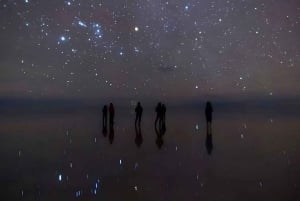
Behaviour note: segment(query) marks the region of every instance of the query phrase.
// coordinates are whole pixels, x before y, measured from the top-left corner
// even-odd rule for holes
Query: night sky
[[[213,1],[201,0],[87,0],[0,0],[0,96],[22,98],[75,98],[100,99],[105,97],[126,98],[170,98],[177,100],[216,96],[223,97],[276,97],[300,95],[300,65],[300,0],[217,0]]]

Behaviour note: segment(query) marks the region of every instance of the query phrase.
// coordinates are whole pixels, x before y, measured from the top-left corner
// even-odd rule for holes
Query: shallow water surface
[[[1,200],[146,200],[260,200],[295,200],[300,199],[300,171],[299,152],[300,138],[299,134],[300,128],[298,115],[272,116],[268,112],[248,113],[236,112],[232,114],[215,112],[212,124],[212,135],[207,135],[206,126],[203,110],[173,110],[168,108],[166,119],[166,132],[161,137],[157,136],[154,128],[155,112],[146,108],[142,119],[141,134],[137,136],[134,124],[134,115],[131,109],[116,110],[116,117],[112,135],[109,129],[105,136],[102,132],[102,118],[101,109],[63,113],[59,112],[14,114],[0,118],[1,174]]]

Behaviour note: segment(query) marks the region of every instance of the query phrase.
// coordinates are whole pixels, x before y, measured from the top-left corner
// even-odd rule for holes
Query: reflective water
[[[236,113],[214,112],[212,127],[212,135],[207,135],[204,110],[181,110],[168,108],[166,119],[166,132],[162,135],[157,135],[154,128],[155,115],[153,110],[145,107],[141,129],[135,129],[133,112],[129,109],[116,110],[116,117],[113,132],[110,128],[104,136],[102,132],[102,120],[101,108],[64,113],[59,112],[43,113],[16,113],[1,117],[0,122],[1,189],[0,200],[148,200],[259,200],[300,200],[300,149],[300,128],[298,115],[271,115],[267,112]]]

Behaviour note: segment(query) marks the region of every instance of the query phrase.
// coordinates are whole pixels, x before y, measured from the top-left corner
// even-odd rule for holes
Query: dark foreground
[[[141,133],[137,136],[134,125],[134,115],[129,109],[117,110],[113,134],[103,135],[101,122],[102,115],[100,106],[98,110],[77,111],[72,113],[37,113],[16,114],[0,117],[0,152],[1,164],[0,175],[1,189],[0,200],[107,200],[158,200],[190,200],[251,200],[300,200],[300,134],[299,115],[277,115],[273,116],[267,112],[248,113],[242,112],[228,113],[215,111],[212,125],[212,136],[207,136],[205,119],[203,110],[174,110],[168,108],[166,119],[166,133],[158,138],[154,128],[155,112],[146,108],[142,120]]]

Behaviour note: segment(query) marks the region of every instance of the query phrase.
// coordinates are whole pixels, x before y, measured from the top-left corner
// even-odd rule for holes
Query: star
[[[66,37],[65,36],[61,36],[60,39],[61,41],[65,41],[66,39]]]

